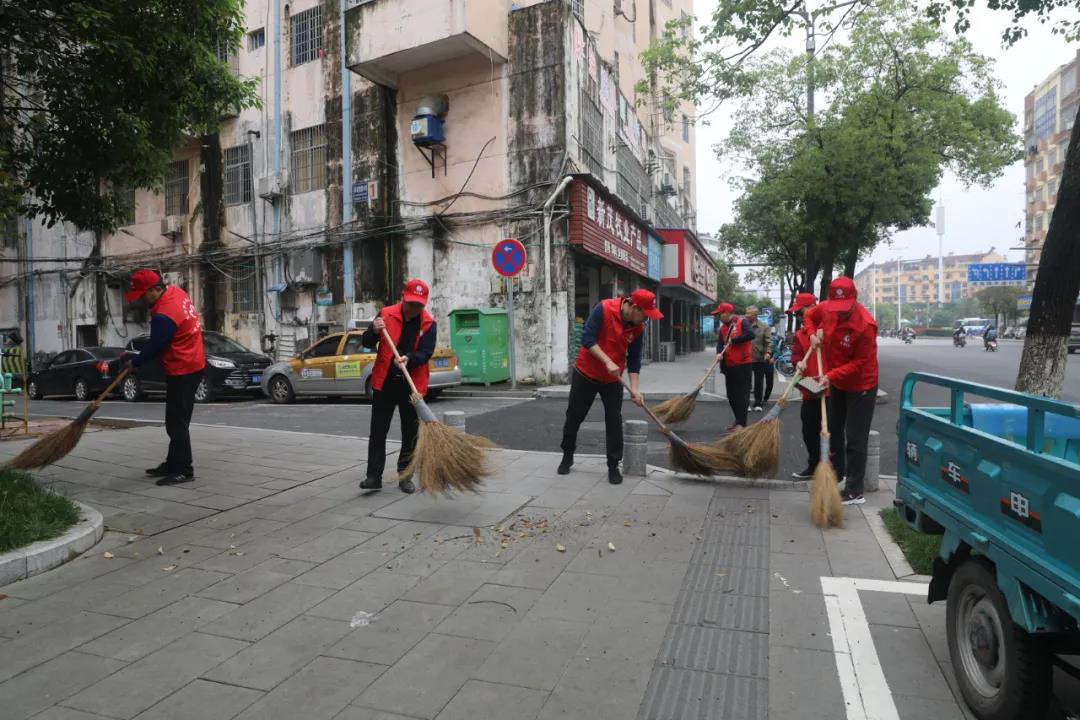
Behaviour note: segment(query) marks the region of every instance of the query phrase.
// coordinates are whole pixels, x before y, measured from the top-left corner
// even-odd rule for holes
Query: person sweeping
[[[718,315],[721,325],[718,335],[717,357],[721,360],[721,369],[725,376],[725,386],[727,398],[734,416],[734,423],[726,429],[730,431],[747,425],[752,377],[752,342],[755,337],[754,329],[745,318],[735,315],[733,305],[724,301],[713,311],[712,315]]]
[[[857,292],[852,278],[838,277],[830,283],[828,300],[806,311],[804,317],[804,327],[810,335],[811,348],[821,347],[824,354],[824,364],[827,369],[820,382],[829,390],[828,411],[828,426],[830,437],[830,451],[839,477],[847,477],[842,496],[844,505],[860,505],[864,503],[864,485],[869,437],[877,396],[879,373],[877,353],[877,325],[872,315],[857,300]]]
[[[820,374],[816,360],[816,354],[810,351],[811,340],[809,331],[802,321],[806,311],[817,305],[817,297],[812,293],[798,293],[786,312],[798,318],[801,325],[796,332],[791,347],[791,360],[795,365],[800,376],[818,378]],[[800,410],[800,417],[802,428],[802,437],[808,453],[808,462],[805,468],[792,473],[792,479],[807,480],[811,478],[821,458],[820,451],[821,405],[811,393],[804,389],[800,388],[803,401]]]
[[[400,302],[382,309],[362,337],[364,347],[377,348],[377,357],[371,374],[372,392],[372,408],[365,479],[360,484],[360,489],[375,491],[381,489],[386,457],[386,439],[396,407],[400,417],[402,445],[397,460],[397,473],[402,474],[409,465],[417,443],[419,422],[415,406],[411,400],[411,389],[403,374],[408,373],[420,395],[426,393],[429,379],[429,361],[436,348],[436,320],[425,310],[429,295],[429,288],[423,280],[413,279],[405,283]],[[412,478],[406,477],[398,482],[403,493],[413,493],[416,489]],[[388,334],[393,345],[384,341],[384,332]],[[399,349],[400,359],[395,357],[395,347]]]
[[[195,478],[189,428],[194,408],[196,391],[202,378],[206,363],[201,322],[192,300],[184,290],[174,285],[165,286],[160,276],[153,270],[144,268],[133,272],[125,299],[130,304],[141,300],[151,308],[150,339],[138,354],[128,359],[129,371],[137,374],[140,368],[158,357],[166,378],[165,425],[169,440],[168,454],[164,462],[145,471],[147,475],[158,478],[156,485],[173,485],[190,482]]]
[[[620,484],[623,478],[619,467],[623,452],[622,410],[623,386],[621,379],[625,370],[629,372],[628,388],[632,402],[645,408],[639,384],[644,329],[646,320],[659,320],[664,317],[656,307],[656,296],[648,290],[637,289],[630,296],[603,300],[593,308],[584,326],[581,345],[573,371],[561,446],[564,455],[556,471],[561,475],[568,474],[573,464],[578,431],[598,394],[604,404],[608,479],[611,484]]]

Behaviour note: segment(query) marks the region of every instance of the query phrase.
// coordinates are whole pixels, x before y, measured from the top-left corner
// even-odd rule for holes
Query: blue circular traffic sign
[[[492,253],[492,266],[499,275],[506,277],[514,277],[520,273],[526,264],[526,250],[522,243],[515,239],[505,239],[497,243]]]

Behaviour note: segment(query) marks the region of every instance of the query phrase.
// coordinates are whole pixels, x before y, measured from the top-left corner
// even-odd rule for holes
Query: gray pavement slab
[[[819,650],[785,647],[772,649],[770,656],[768,718],[802,718],[841,719],[847,717],[847,707],[837,679],[835,658],[831,650]]]
[[[448,606],[398,600],[381,611],[369,610],[357,606],[351,615],[364,612],[374,615],[368,625],[358,626],[324,653],[329,656],[385,665],[393,665],[430,633],[452,612],[452,608]]]
[[[236,606],[227,602],[188,596],[80,646],[79,651],[107,658],[112,658],[129,662],[139,659],[194,631],[233,610]]]
[[[475,677],[495,682],[548,691],[552,690],[563,675],[568,664],[576,654],[589,628],[589,623],[537,617],[529,615],[520,621],[502,640],[476,673]]]
[[[547,692],[511,685],[475,680],[469,680],[441,712],[436,716],[436,720],[474,720],[478,718],[492,718],[497,717],[501,720],[534,720],[542,708],[548,696]]]
[[[260,691],[199,679],[198,678],[137,716],[135,720],[206,720],[231,719],[265,695]]]
[[[329,720],[337,715],[387,669],[385,666],[328,657],[318,657],[298,672],[279,684],[271,691],[238,716],[238,720],[294,720],[299,717],[308,720]]]
[[[30,670],[7,682],[0,685],[0,714],[7,720],[22,720],[62,701],[124,667],[125,663],[115,660],[106,659],[75,651],[63,654]]]
[[[61,611],[39,628],[11,640],[4,645],[5,660],[0,666],[0,683],[22,672],[71,650],[88,641],[105,634],[130,621],[123,618],[84,611],[70,613]]]
[[[206,633],[250,641],[259,640],[331,595],[332,591],[326,589],[290,582],[279,586],[250,602],[226,614],[203,628]]]

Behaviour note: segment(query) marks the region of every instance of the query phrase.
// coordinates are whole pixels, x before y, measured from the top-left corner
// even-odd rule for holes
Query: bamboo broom
[[[738,458],[743,474],[752,477],[770,477],[776,473],[779,465],[780,443],[780,413],[786,408],[791,394],[801,378],[801,372],[797,371],[781,398],[758,422],[747,427],[739,428],[720,439],[716,444],[729,454]]]
[[[827,403],[824,393],[820,396],[821,410],[821,422],[820,459],[812,477],[810,489],[810,513],[812,521],[817,527],[826,528],[841,526],[844,520],[843,504],[838,487],[838,478],[830,459],[830,434],[828,428]],[[816,349],[819,371],[823,376],[825,371],[820,346]]]
[[[403,369],[402,374],[412,390],[411,399],[421,422],[419,427],[417,443],[408,465],[399,475],[399,481],[415,475],[422,492],[447,494],[453,491],[477,491],[481,478],[489,473],[483,450],[494,447],[493,442],[486,438],[461,432],[439,422],[418,391],[408,371]],[[382,332],[383,341],[387,343],[398,361],[403,359],[385,328]]]
[[[689,393],[679,397],[666,400],[651,409],[664,423],[671,424],[680,423],[688,420],[695,408],[697,398],[702,390],[705,383],[722,361],[724,355],[730,344],[730,340],[724,347],[708,370],[694,389]]]
[[[131,369],[125,368],[102,393],[85,408],[71,423],[41,438],[10,461],[5,467],[9,469],[27,470],[41,468],[59,461],[73,450],[81,438],[90,419],[104,401],[126,377]]]

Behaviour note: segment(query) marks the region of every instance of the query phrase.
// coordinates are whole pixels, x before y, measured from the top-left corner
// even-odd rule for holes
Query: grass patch
[[[45,490],[28,475],[14,471],[0,470],[0,552],[5,552],[28,545],[34,542],[59,536],[79,520],[80,511],[71,501],[60,495]]]
[[[886,508],[881,510],[879,514],[893,539],[897,542],[914,571],[919,574],[930,575],[932,571],[934,558],[938,557],[942,540],[942,535],[932,535],[921,533],[913,529],[891,508]]]

